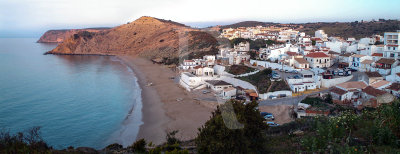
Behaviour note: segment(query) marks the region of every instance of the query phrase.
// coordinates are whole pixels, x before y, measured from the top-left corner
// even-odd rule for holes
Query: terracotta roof
[[[370,85],[371,86],[374,88],[378,88],[383,86],[386,85],[390,84],[391,82],[385,80],[381,80],[381,81],[376,82]]]
[[[395,62],[395,60],[393,59],[382,58],[375,63],[391,64],[394,64]]]
[[[365,82],[361,81],[350,81],[352,82],[347,82],[336,85],[336,86],[341,87],[345,89],[363,89],[368,86],[367,85]]]
[[[236,88],[232,87],[230,87],[223,90],[223,91],[227,92],[232,90],[236,90]]]
[[[400,90],[400,83],[392,83],[389,87],[385,88],[388,89],[398,91]]]
[[[336,87],[333,88],[329,91],[335,93],[337,94],[342,95],[343,95],[347,93],[348,92],[344,90]]]
[[[375,61],[371,60],[365,60],[360,63],[362,64],[371,64]]]
[[[315,53],[310,53],[305,56],[307,57],[318,58],[329,57],[329,56],[322,52],[313,52]]]
[[[351,55],[351,53],[344,53],[346,54],[342,54],[339,56],[346,57],[350,57]]]
[[[366,56],[364,55],[358,54],[354,54],[353,57],[355,57],[360,58]]]
[[[203,66],[199,65],[192,68],[196,69],[203,68]]]
[[[400,77],[400,73],[396,73],[396,75]]]
[[[298,55],[298,53],[294,52],[286,52],[287,55],[292,56]]]
[[[376,89],[371,86],[369,86],[362,90],[363,92],[369,95],[375,96],[376,97],[384,94],[387,92],[380,90]]]
[[[329,51],[328,54],[340,54],[337,52],[333,51]]]
[[[374,53],[370,56],[383,57],[383,53]]]
[[[382,75],[377,72],[365,72],[365,74],[369,77],[382,77]]]
[[[301,64],[308,64],[309,62],[303,58],[294,58],[294,60]]]

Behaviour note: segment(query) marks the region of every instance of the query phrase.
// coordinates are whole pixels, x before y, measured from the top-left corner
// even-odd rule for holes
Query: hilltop
[[[52,50],[45,54],[85,54],[108,55],[119,55],[124,54],[133,55],[137,55],[150,58],[175,59],[182,56],[197,52],[217,52],[217,41],[214,36],[206,32],[201,31],[173,21],[144,16],[130,23],[124,24],[111,29],[97,32],[81,31],[69,38]]]
[[[67,29],[53,30],[49,30],[44,33],[37,42],[38,43],[62,43],[62,42],[75,34],[76,34],[83,31],[94,32],[98,32],[110,29],[111,28],[88,28],[84,29]]]
[[[295,23],[285,24],[269,22],[247,21],[241,22],[229,25],[220,26],[221,29],[228,28],[249,27],[262,26],[266,27],[269,26],[282,27],[286,27],[290,28],[304,32],[309,35],[313,36],[315,31],[321,29],[325,31],[329,36],[334,36],[346,38],[353,37],[357,39],[364,37],[368,37],[375,34],[382,35],[384,32],[393,31],[400,29],[400,21],[396,20],[382,20],[377,21],[365,22],[357,22],[359,21],[351,22],[327,22],[305,23],[301,23],[293,24]]]

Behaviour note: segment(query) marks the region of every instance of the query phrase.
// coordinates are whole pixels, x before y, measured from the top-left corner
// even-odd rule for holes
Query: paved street
[[[271,99],[259,101],[259,106],[268,106],[285,105],[296,105],[302,100],[306,97],[310,95],[312,95],[320,93],[324,93],[329,91],[329,89],[325,89],[325,90],[315,92],[308,94],[303,95],[294,97],[290,97],[275,99]]]

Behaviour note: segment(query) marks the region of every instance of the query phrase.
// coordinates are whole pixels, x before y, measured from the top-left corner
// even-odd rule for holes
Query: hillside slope
[[[311,36],[314,36],[315,31],[321,29],[325,31],[329,36],[343,37],[344,38],[354,37],[358,39],[365,37],[368,37],[375,34],[381,35],[385,32],[400,30],[400,21],[394,20],[383,20],[378,22],[364,22],[366,23],[358,22],[325,22],[309,23],[289,24],[285,24],[266,22],[250,21],[246,21],[233,24],[229,25],[220,26],[220,28],[232,28],[245,27],[266,26],[287,27],[298,30],[307,34]]]
[[[87,29],[74,29],[56,30],[49,30],[43,34],[39,40],[36,42],[41,43],[60,43],[77,33],[84,31],[93,32],[97,32],[109,29],[110,28],[89,28]]]
[[[175,22],[149,17],[141,17],[133,22],[126,24],[107,30],[99,32],[93,32],[83,31],[76,34],[66,40],[54,49],[45,54],[86,54],[109,55],[118,55],[122,54],[137,55],[152,58],[167,58],[169,59],[195,52],[217,52],[217,41],[211,34],[197,30]]]

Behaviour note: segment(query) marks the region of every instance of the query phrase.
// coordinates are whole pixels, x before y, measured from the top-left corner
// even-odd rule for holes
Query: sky
[[[149,16],[176,21],[182,23],[195,27],[201,27],[225,24],[229,24],[241,21],[258,21],[288,23],[323,22],[329,22],[344,21],[342,22],[367,20],[383,18],[386,19],[400,19],[400,0],[0,0],[0,37],[38,37],[47,30],[52,29],[63,29],[97,27],[112,27],[132,21],[142,16]]]

